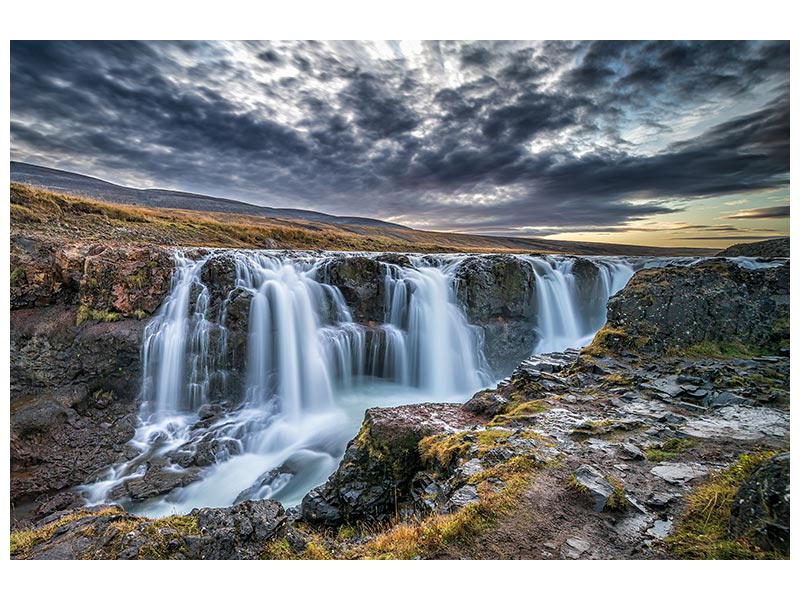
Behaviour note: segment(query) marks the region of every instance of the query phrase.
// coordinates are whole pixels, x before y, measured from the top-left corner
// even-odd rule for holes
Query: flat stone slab
[[[561,558],[568,559],[579,559],[584,553],[590,549],[591,545],[589,542],[580,538],[568,538],[561,547],[561,553],[560,551]]]
[[[756,440],[768,436],[785,438],[789,435],[789,414],[781,410],[765,407],[753,407],[737,405],[725,407],[711,413],[690,420],[680,428],[684,434],[694,437],[706,439],[721,438],[731,438],[739,440]]]
[[[707,468],[700,464],[678,463],[662,463],[650,470],[651,473],[672,484],[679,485],[684,484],[696,478],[706,475],[708,471]]]
[[[605,476],[592,466],[588,465],[581,465],[574,473],[575,479],[579,485],[583,486],[588,491],[592,498],[593,502],[593,510],[600,513],[605,507],[609,499],[615,490],[614,486],[607,480]]]

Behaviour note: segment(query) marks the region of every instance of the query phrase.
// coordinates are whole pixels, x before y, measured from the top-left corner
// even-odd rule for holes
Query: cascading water
[[[89,502],[120,501],[131,511],[153,516],[271,496],[291,506],[335,469],[347,443],[358,430],[365,408],[434,401],[462,401],[508,373],[491,373],[484,351],[484,329],[469,323],[456,298],[456,274],[466,255],[410,256],[399,264],[381,262],[383,321],[356,322],[339,288],[324,282],[332,261],[347,255],[242,251],[219,251],[195,260],[177,253],[171,294],[146,329],[142,353],[144,362],[140,424],[131,443],[139,454],[128,462],[112,467],[101,481],[84,487]],[[535,346],[521,349],[525,355],[585,345],[604,322],[607,299],[626,285],[639,263],[620,258],[594,258],[579,265],[576,258],[548,256],[515,256],[531,268],[536,289]],[[207,277],[221,258],[233,265],[234,280],[221,286]]]
[[[119,497],[126,504],[126,482],[141,480],[141,475],[180,478],[183,486],[162,497],[128,504],[130,510],[150,515],[184,512],[198,506],[226,505],[245,498],[275,497],[288,504],[296,503],[311,486],[321,483],[334,468],[368,407],[428,401],[462,401],[492,381],[482,351],[481,330],[469,324],[455,300],[451,284],[454,262],[434,266],[418,256],[410,266],[385,265],[384,324],[355,323],[339,289],[320,281],[328,258],[309,255],[292,256],[253,252],[226,252],[235,265],[236,283],[227,293],[216,317],[211,316],[212,294],[201,276],[210,256],[194,261],[178,253],[172,292],[145,331],[141,423],[131,444],[141,453],[128,463],[111,468],[103,480],[85,488],[91,503]],[[246,340],[246,361],[236,390],[236,366],[229,364],[231,332],[228,313],[236,296],[249,298]],[[199,480],[198,455],[204,456],[202,476]]]

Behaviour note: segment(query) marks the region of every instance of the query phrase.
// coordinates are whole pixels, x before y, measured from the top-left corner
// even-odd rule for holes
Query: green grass
[[[674,438],[659,444],[648,447],[645,451],[645,455],[649,461],[656,462],[663,462],[668,461],[695,445],[695,441],[684,438]]]
[[[689,358],[750,358],[764,354],[763,349],[750,347],[738,342],[722,342],[705,341],[685,348],[672,348],[669,352],[670,356]]]
[[[58,520],[41,527],[34,527],[34,526],[13,531],[10,536],[10,556],[15,557],[24,558],[27,553],[34,547],[51,539],[57,530],[64,525],[83,518],[110,515],[116,515],[125,513],[121,509],[111,508],[99,512],[81,511],[77,511]]]
[[[20,267],[16,267],[11,271],[10,276],[10,286],[14,287],[20,284],[26,280],[26,271]]]
[[[665,541],[665,546],[671,554],[680,559],[764,559],[785,558],[773,552],[765,552],[747,537],[732,539],[728,538],[728,530],[734,498],[740,486],[762,463],[778,453],[771,450],[741,455],[735,464],[724,470],[712,475],[708,483],[697,488],[687,499],[687,510],[678,522],[674,531]]]
[[[118,321],[124,318],[122,314],[112,311],[93,309],[84,305],[81,305],[78,310],[76,318],[76,325],[80,325],[86,321],[111,322]]]

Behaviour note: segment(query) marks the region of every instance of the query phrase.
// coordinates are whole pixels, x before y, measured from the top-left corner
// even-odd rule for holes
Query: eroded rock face
[[[170,250],[131,246],[81,245],[58,247],[48,241],[13,238],[11,246],[12,264],[10,332],[11,404],[11,500],[15,503],[38,500],[42,507],[57,508],[61,503],[50,503],[47,496],[82,482],[126,456],[129,451],[125,444],[134,433],[138,408],[136,400],[141,376],[140,353],[146,317],[155,312],[170,289],[172,262]]]
[[[157,310],[170,290],[173,264],[170,252],[158,248],[91,246],[83,262],[83,274],[80,281],[80,300],[81,304],[94,310],[117,313],[125,317],[151,315]]]
[[[172,259],[170,250],[150,247],[76,244],[62,247],[45,241],[15,237],[11,244],[11,309],[78,303],[97,314],[118,319],[132,317],[142,318],[155,312],[169,292],[172,272]]]
[[[665,354],[676,349],[680,351],[701,344],[726,344],[753,354],[775,354],[788,347],[789,331],[789,265],[756,270],[746,269],[724,260],[714,260],[692,267],[672,267],[645,270],[636,273],[626,288],[608,302],[608,324],[600,336],[606,335],[604,342],[610,349]]]
[[[464,307],[470,321],[476,323],[492,320],[500,316],[506,319],[533,319],[536,314],[536,302],[535,279],[531,265],[512,256],[496,255],[469,257],[460,264],[456,276],[457,297]]]
[[[490,365],[498,372],[508,372],[521,360],[529,355],[536,342],[535,324],[537,307],[535,278],[531,265],[513,256],[492,255],[469,257],[460,264],[455,276],[457,299],[462,306],[470,322],[481,327],[484,332],[485,352]]]
[[[75,307],[51,306],[46,308],[11,311],[11,502],[27,500],[80,483],[100,469],[112,464],[125,455],[125,444],[133,435],[136,422],[138,382],[141,376],[139,355],[145,321],[127,320],[109,323],[85,322],[75,325],[76,311]]]
[[[320,280],[325,283],[335,286],[340,290],[348,306],[355,321],[365,323],[370,321],[383,322],[385,310],[385,268],[378,259],[362,256],[337,256],[329,261],[323,269]]]
[[[333,525],[346,521],[363,518],[381,520],[393,517],[400,504],[409,500],[411,481],[422,465],[418,447],[420,440],[431,435],[456,432],[475,424],[477,420],[457,404],[440,404],[427,403],[391,408],[367,409],[361,433],[349,443],[339,467],[326,483],[306,494],[301,505],[302,517],[310,522]]]

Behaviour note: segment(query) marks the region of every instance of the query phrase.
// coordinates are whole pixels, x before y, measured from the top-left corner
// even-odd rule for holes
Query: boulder
[[[166,468],[166,464],[149,467],[144,477],[127,481],[124,486],[128,496],[133,500],[138,501],[162,495],[176,488],[183,487],[197,480],[199,476],[199,469],[194,468],[184,469]]]
[[[324,484],[308,493],[303,499],[301,505],[302,516],[307,521],[331,526],[353,519],[388,520],[396,514],[402,504],[411,500],[411,486],[413,478],[423,467],[418,448],[419,441],[428,436],[445,433],[454,433],[468,428],[478,422],[474,416],[462,410],[461,405],[426,403],[389,408],[374,408],[366,411],[364,422],[358,436],[349,443],[339,467]]]
[[[784,556],[789,556],[790,528],[790,453],[782,453],[770,459],[757,468],[753,473],[739,488],[733,502],[729,527],[729,537],[733,539],[744,537],[750,538],[763,550],[776,552]]]
[[[490,419],[495,416],[502,413],[508,406],[509,400],[495,390],[482,390],[473,395],[474,396],[463,405],[464,410],[473,414]]]
[[[616,490],[615,486],[606,479],[606,477],[595,468],[589,465],[581,465],[573,474],[575,483],[579,489],[588,493],[592,499],[594,512],[601,512],[606,506],[609,500]]]
[[[680,353],[686,351],[715,353],[713,351],[753,354],[778,354],[781,348],[788,346],[789,332],[789,265],[760,269],[746,269],[724,259],[715,259],[691,267],[670,267],[643,270],[635,274],[626,288],[608,301],[608,323],[596,336],[591,351],[601,350],[614,353]]]
[[[226,560],[233,559],[258,559],[267,541],[278,538],[286,531],[287,519],[284,510],[279,502],[272,500],[260,500],[258,501],[246,501],[227,508],[205,508],[193,510],[189,516],[196,518],[200,534],[186,537],[186,557],[192,559]]]

